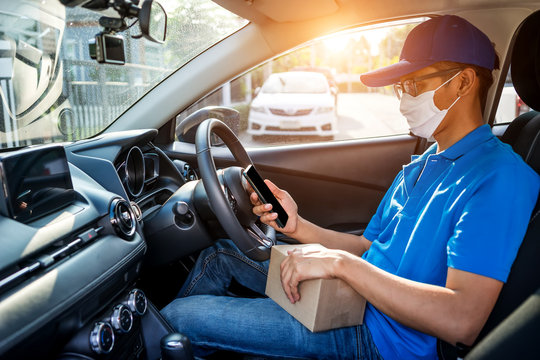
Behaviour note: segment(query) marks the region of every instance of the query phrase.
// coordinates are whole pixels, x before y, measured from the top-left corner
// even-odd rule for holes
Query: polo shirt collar
[[[486,124],[479,127],[472,131],[450,147],[439,154],[441,156],[446,158],[450,160],[455,160],[462,156],[476,147],[481,143],[483,143],[489,140],[494,136],[489,125]]]
[[[415,155],[411,156],[411,163],[403,166],[404,182],[407,193],[411,194],[417,180],[428,158],[431,156],[443,157],[451,161],[454,161],[476,147],[480,144],[489,140],[494,136],[488,124],[479,127],[472,131],[443,152],[436,154],[437,146],[436,142],[421,155]]]

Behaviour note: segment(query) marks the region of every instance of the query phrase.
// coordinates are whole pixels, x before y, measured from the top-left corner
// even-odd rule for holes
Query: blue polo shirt
[[[363,257],[372,264],[388,272],[414,281],[441,286],[445,286],[448,267],[479,274],[505,282],[524,235],[540,189],[540,177],[508,145],[501,142],[493,135],[489,126],[485,125],[477,128],[445,151],[436,154],[436,145],[429,148],[423,155],[414,158],[396,177],[366,229],[363,235],[373,243]],[[381,355],[386,359],[436,359],[436,338],[402,325],[368,303],[364,320]]]

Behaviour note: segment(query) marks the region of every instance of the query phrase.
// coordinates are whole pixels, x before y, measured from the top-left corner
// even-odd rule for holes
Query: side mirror
[[[163,43],[166,37],[167,17],[166,13],[162,6],[157,1],[151,0],[145,0],[142,5],[139,15],[139,20],[141,31],[144,37],[153,42]]]

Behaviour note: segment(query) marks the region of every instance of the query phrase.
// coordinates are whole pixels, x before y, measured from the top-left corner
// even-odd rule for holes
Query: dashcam
[[[100,63],[104,63],[120,65],[125,64],[124,40],[122,36],[109,33],[98,33],[94,39],[89,39],[89,49],[90,57]]]

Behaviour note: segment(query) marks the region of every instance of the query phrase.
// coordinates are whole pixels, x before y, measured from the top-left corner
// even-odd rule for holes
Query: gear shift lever
[[[193,359],[193,355],[189,339],[185,336],[179,333],[170,333],[162,338],[160,343],[161,349],[161,354],[162,360],[188,360]]]

